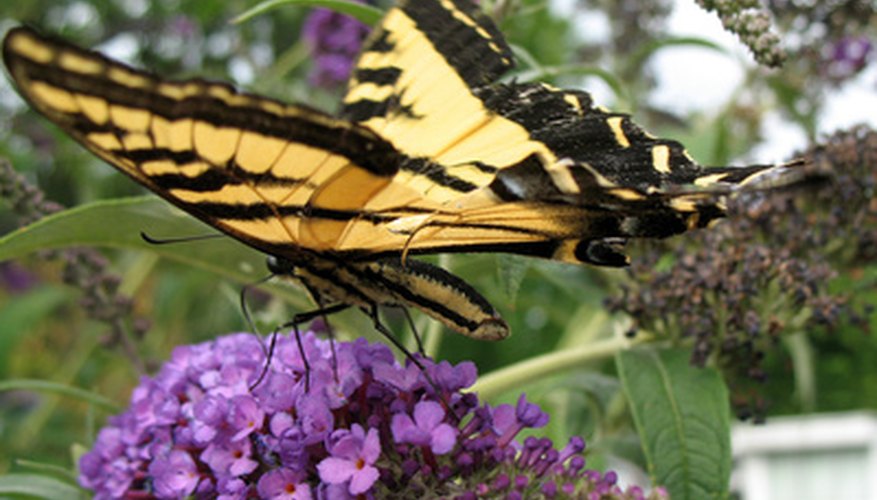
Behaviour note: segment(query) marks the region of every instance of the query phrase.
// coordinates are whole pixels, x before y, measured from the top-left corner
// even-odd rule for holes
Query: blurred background
[[[656,135],[681,140],[699,163],[710,165],[782,162],[804,153],[842,174],[829,191],[794,193],[776,201],[757,196],[742,199],[733,210],[736,217],[713,235],[685,235],[665,242],[631,245],[635,265],[627,271],[584,268],[495,255],[459,255],[439,260],[482,292],[507,319],[515,334],[501,344],[478,342],[446,332],[428,335],[432,355],[449,361],[474,360],[483,374],[536,356],[613,338],[649,334],[659,341],[693,347],[692,363],[719,367],[728,379],[736,412],[747,418],[877,408],[877,350],[868,331],[874,324],[877,207],[873,202],[877,137],[862,121],[874,123],[877,106],[877,15],[872,1],[765,1],[765,10],[707,11],[713,1],[510,0],[481,3],[497,17],[520,62],[514,77],[592,91],[601,105],[633,114],[637,123]],[[241,287],[267,274],[258,254],[232,242],[209,240],[161,248],[100,248],[97,252],[36,254],[0,264],[0,380],[41,379],[91,390],[123,405],[139,377],[167,358],[174,346],[248,329],[238,304]],[[23,22],[174,79],[198,76],[231,81],[250,91],[331,111],[337,107],[350,66],[366,28],[357,22],[295,6],[280,7],[236,25],[228,22],[255,4],[241,0],[15,0],[0,3],[0,34]],[[6,172],[0,190],[0,235],[57,208],[143,194],[144,190],[85,151],[27,108],[4,78],[0,83],[0,153],[22,178]],[[565,373],[539,379],[523,389],[554,416],[548,434],[562,442],[571,434],[586,435],[595,463],[620,457],[637,465],[642,459],[609,354]],[[89,446],[95,428],[106,416],[84,402],[45,393],[19,390],[0,392],[0,473],[11,469],[15,458],[71,466],[71,442]],[[264,333],[310,307],[304,295],[280,285],[247,295],[255,324]],[[364,315],[354,310],[330,318],[338,336],[379,338]],[[210,232],[168,210],[169,227],[184,227],[193,235]],[[137,233],[141,227],[107,227],[108,246],[123,246],[119,232]],[[386,323],[410,341],[409,329],[398,314],[386,312]],[[414,312],[419,331],[429,332],[437,327]],[[206,263],[191,262],[191,256],[206,255]],[[150,226],[152,237],[170,234]]]

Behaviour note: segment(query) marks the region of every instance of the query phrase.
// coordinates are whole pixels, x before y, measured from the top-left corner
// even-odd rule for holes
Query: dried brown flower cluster
[[[61,259],[64,263],[62,274],[64,283],[80,289],[83,294],[81,303],[87,315],[91,318],[108,324],[110,328],[107,344],[121,343],[129,356],[136,362],[136,355],[126,336],[127,326],[132,315],[132,299],[118,292],[120,278],[107,271],[108,264],[106,260],[97,250],[89,248],[71,248],[59,251],[42,251],[39,256],[47,260]],[[60,204],[46,200],[42,191],[31,184],[4,159],[0,159],[0,199],[9,206],[18,219],[20,225],[24,226],[63,209]],[[136,319],[131,322],[131,330],[134,335],[141,336],[149,327],[148,321]]]
[[[699,5],[706,10],[716,12],[726,30],[737,35],[740,39],[752,52],[755,58],[760,64],[770,67],[777,67],[781,65],[787,56],[780,45],[780,38],[771,31],[772,26],[770,14],[762,8],[758,0],[696,0]]]
[[[803,332],[819,327],[833,328],[841,324],[853,324],[866,329],[869,309],[854,303],[854,289],[838,293],[831,289],[831,279],[840,273],[856,273],[858,268],[877,259],[877,203],[873,197],[877,181],[877,132],[863,127],[835,134],[803,155],[817,170],[831,173],[831,179],[818,185],[780,191],[747,193],[730,201],[730,219],[714,229],[698,233],[684,245],[674,239],[672,251],[663,243],[650,245],[630,269],[631,280],[608,303],[611,310],[625,312],[635,319],[635,328],[647,330],[661,338],[693,342],[692,363],[701,366],[712,359],[732,379],[764,380],[763,358],[784,334]]]

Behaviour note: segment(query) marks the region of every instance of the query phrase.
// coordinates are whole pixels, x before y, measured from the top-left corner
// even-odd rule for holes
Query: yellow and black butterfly
[[[498,83],[499,77],[514,65],[511,51],[492,21],[468,0],[408,0],[391,9],[366,42],[350,82],[340,117],[242,92],[220,82],[167,80],[25,28],[11,29],[2,45],[5,63],[21,94],[40,112],[92,152],[175,205],[225,233],[269,255],[269,266],[275,273],[301,281],[323,311],[358,306],[376,321],[378,306],[416,307],[459,333],[484,340],[506,338],[509,329],[488,301],[465,282],[440,268],[406,256],[442,252],[507,252],[577,263],[618,266],[628,263],[622,248],[628,238],[662,238],[706,225],[725,213],[719,194],[751,181],[771,167],[704,168],[694,162],[677,142],[651,137],[624,116],[594,106],[588,94],[535,83]]]

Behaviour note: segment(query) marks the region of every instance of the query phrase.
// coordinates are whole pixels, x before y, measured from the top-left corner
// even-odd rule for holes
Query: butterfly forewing
[[[178,82],[166,81],[63,42],[40,36],[25,27],[10,31],[3,47],[7,68],[27,101],[90,150],[163,197],[206,222],[262,250],[281,255],[297,246],[320,250],[332,249],[352,222],[360,219],[360,208],[375,193],[387,187],[397,172],[401,157],[391,145],[367,129],[305,107],[288,105],[266,98],[237,92],[228,85],[195,80]],[[401,198],[417,198],[398,187],[393,190]]]

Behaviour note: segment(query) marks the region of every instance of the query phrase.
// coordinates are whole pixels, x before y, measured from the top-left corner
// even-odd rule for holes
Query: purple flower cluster
[[[314,10],[305,21],[302,35],[304,39],[312,48],[314,59],[314,65],[309,76],[310,84],[322,87],[334,87],[345,83],[350,75],[363,41],[370,31],[370,27],[351,17],[325,8],[320,8]]]
[[[333,346],[308,332],[301,340],[310,366],[308,390],[301,355],[294,336],[279,336],[270,368],[261,384],[250,390],[263,368],[265,344],[251,334],[235,334],[197,345],[179,347],[154,378],[144,378],[133,393],[129,409],[100,431],[93,449],[80,459],[80,484],[94,491],[95,498],[207,498],[334,499],[351,498],[430,497],[462,498],[503,497],[645,498],[640,489],[621,490],[613,474],[584,469],[584,440],[576,437],[558,451],[549,439],[529,437],[520,442],[514,439],[522,430],[546,425],[549,416],[521,397],[517,405],[479,406],[476,394],[460,392],[474,382],[477,370],[470,361],[453,366],[421,358],[425,372],[412,363],[400,366],[387,346],[359,340]],[[650,498],[663,498],[663,490],[657,489]]]
[[[839,81],[845,80],[857,74],[866,67],[873,53],[873,44],[867,36],[845,36],[827,45],[824,50],[824,57],[826,61],[825,67],[829,78]]]

